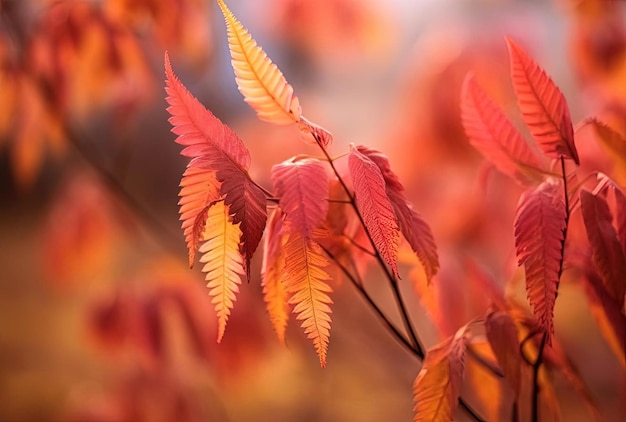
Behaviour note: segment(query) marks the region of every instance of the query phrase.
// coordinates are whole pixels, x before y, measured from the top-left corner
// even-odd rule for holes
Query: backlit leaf
[[[363,218],[366,227],[376,248],[386,263],[391,267],[394,274],[398,277],[397,262],[399,239],[399,229],[397,217],[386,191],[386,184],[379,167],[369,158],[363,154],[355,147],[351,145],[349,157],[349,172],[353,183],[357,207]]]
[[[568,106],[562,93],[546,73],[522,48],[507,38],[510,58],[512,80],[524,121],[545,153],[553,158],[557,158],[562,155],[573,160],[579,165],[579,159],[574,140],[574,132]]]
[[[618,304],[621,310],[624,305],[624,297],[626,293],[626,258],[613,223],[613,217],[606,201],[602,196],[593,194],[583,189],[580,193],[581,207],[584,222],[591,248],[594,265],[602,279],[607,290]]]
[[[310,239],[314,230],[319,227],[326,217],[328,210],[329,178],[325,165],[320,161],[313,159],[306,159],[300,160],[290,159],[272,167],[272,179],[274,186],[274,193],[279,199],[279,206],[285,214],[286,221],[304,237]]]
[[[321,366],[325,368],[329,341],[331,318],[331,307],[332,301],[329,295],[333,290],[326,282],[331,278],[324,268],[329,264],[323,251],[314,239],[308,240],[301,235],[298,230],[292,229],[287,225],[282,228],[286,233],[287,239],[283,247],[283,251],[285,258],[285,267],[282,281],[290,295],[289,304],[294,306],[293,311],[297,319],[302,321],[301,326],[312,341],[319,358]],[[314,235],[321,236],[321,232],[317,231]]]
[[[218,329],[217,342],[221,342],[231,310],[234,304],[241,280],[241,275],[245,274],[243,258],[240,253],[239,248],[240,239],[242,235],[239,225],[231,222],[227,207],[223,201],[219,201],[210,207],[207,214],[206,225],[202,237],[206,241],[198,248],[201,255],[200,262],[205,264],[201,271],[205,274],[207,286],[218,317]]]
[[[294,94],[292,86],[288,84],[282,73],[261,48],[228,8],[222,0],[217,0],[225,19],[227,28],[230,53],[238,87],[246,102],[254,109],[261,120],[279,124],[288,124],[300,121],[301,109],[298,98]]]
[[[285,263],[284,255],[282,245],[284,238],[282,235],[283,217],[283,213],[277,208],[272,214],[269,220],[264,246],[262,268],[262,283],[264,299],[271,323],[281,343],[285,344],[285,332],[289,317],[288,301],[288,297],[285,285],[282,278],[284,273]]]
[[[189,263],[190,268],[193,267],[195,254],[203,232],[206,218],[197,219],[199,215],[213,202],[220,199],[219,184],[216,179],[215,172],[201,168],[189,166],[185,171],[181,180],[180,185],[181,189],[179,194],[180,198],[178,204],[180,208],[179,212],[183,230],[188,249]]]
[[[406,197],[404,187],[400,181],[399,177],[392,171],[388,158],[380,152],[373,149],[362,146],[357,146],[358,151],[367,157],[378,166],[384,179],[386,192],[396,215],[401,232],[420,261],[425,272],[429,283],[439,268],[439,262],[437,250],[432,231],[430,227],[419,214],[414,210],[412,205]]]
[[[525,265],[527,295],[540,326],[547,333],[547,342],[551,345],[551,337],[554,331],[553,322],[553,314],[563,257],[564,231],[566,227],[566,211],[561,184],[546,181],[536,188],[528,190],[523,193],[518,204],[514,227],[515,231],[515,242],[518,265]]]
[[[466,345],[465,341],[467,326],[464,326],[453,336],[434,346],[428,350],[421,369],[413,385],[415,407],[414,408],[415,415],[414,422],[447,422],[452,421],[458,402],[463,382]]]
[[[608,149],[615,157],[621,161],[622,165],[626,166],[626,137],[605,123],[594,117],[588,121],[592,126],[598,138]]]
[[[490,99],[485,91],[478,85],[473,76],[469,75],[466,79],[463,88],[461,102],[461,115],[464,128],[472,146],[476,149],[499,170],[524,185],[542,179],[539,171],[543,166],[539,159],[521,135],[498,106]]]

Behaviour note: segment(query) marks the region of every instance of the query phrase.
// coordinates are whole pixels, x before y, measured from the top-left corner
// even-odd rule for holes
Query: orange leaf
[[[265,240],[262,267],[262,283],[264,299],[271,323],[281,343],[285,344],[285,332],[289,317],[288,301],[288,297],[282,277],[285,267],[285,259],[282,246],[284,238],[281,234],[283,223],[283,213],[277,208],[272,214],[269,220]]]
[[[562,93],[542,68],[520,47],[507,37],[510,59],[512,80],[524,121],[545,153],[553,158],[557,158],[561,155],[574,160],[576,164],[580,163],[574,140],[574,133],[568,106]]]
[[[219,201],[209,208],[202,238],[206,239],[199,249],[201,255],[200,262],[205,264],[201,271],[205,274],[207,286],[218,317],[218,332],[217,341],[220,342],[224,334],[229,315],[234,303],[241,281],[240,275],[245,274],[243,258],[239,251],[239,245],[242,234],[239,224],[233,224],[230,220],[228,210],[223,201]]]
[[[415,407],[414,408],[415,415],[414,422],[448,422],[452,420],[459,399],[464,376],[464,366],[466,346],[465,338],[468,327],[464,326],[458,330],[455,335],[434,346],[428,350],[421,369],[413,385]]]
[[[526,286],[527,294],[535,315],[541,328],[546,331],[548,344],[551,344],[551,337],[554,331],[553,322],[553,312],[562,265],[563,257],[564,231],[566,227],[566,212],[561,185],[546,181],[536,188],[523,193],[518,204],[515,222],[515,242],[518,265],[524,265],[526,274]]]
[[[605,145],[615,158],[619,159],[622,164],[626,166],[626,137],[612,128],[607,124],[594,117],[588,120],[588,123],[592,125],[597,136],[601,143]]]
[[[463,86],[461,104],[463,126],[472,146],[476,149],[501,172],[511,177],[523,185],[542,179],[540,172],[543,166],[539,159],[529,146],[523,137],[511,123],[499,107],[490,99],[485,91],[478,85],[473,76],[468,75]]]
[[[327,283],[330,277],[324,268],[329,264],[323,251],[315,240],[307,240],[298,232],[287,225],[282,227],[287,238],[282,250],[285,256],[285,268],[282,281],[290,295],[289,304],[294,305],[293,313],[297,315],[297,319],[302,321],[301,326],[306,332],[308,338],[312,340],[322,367],[326,367],[326,360],[329,341],[331,318],[330,319],[332,301],[329,295],[333,290]],[[315,231],[314,236],[322,236],[321,231]]]
[[[310,239],[314,230],[319,227],[326,217],[328,209],[329,180],[327,170],[323,163],[315,159],[290,159],[272,167],[272,179],[274,186],[274,193],[279,199],[279,206],[285,214],[286,221],[304,237]]]
[[[386,191],[386,186],[384,178],[378,166],[369,158],[362,153],[355,147],[351,145],[349,157],[349,172],[353,183],[357,207],[364,220],[365,226],[376,248],[386,263],[391,267],[394,274],[398,277],[397,262],[399,239],[399,231],[398,220]]]
[[[193,267],[196,251],[202,235],[206,221],[206,215],[199,219],[201,224],[198,224],[198,216],[214,201],[220,199],[219,188],[219,184],[215,177],[215,172],[205,169],[196,167],[188,166],[184,173],[180,183],[181,189],[179,194],[180,198],[178,204],[180,207],[179,213],[188,249],[189,263],[190,268]]]
[[[222,0],[217,0],[225,19],[227,28],[230,53],[238,87],[245,100],[257,113],[258,117],[262,120],[278,124],[287,124],[299,122],[301,114],[301,109],[298,98],[294,94],[292,86],[288,84],[282,73],[255,41],[244,27],[237,19]]]
[[[518,340],[517,330],[511,317],[505,311],[492,311],[487,314],[485,322],[486,335],[496,357],[498,362],[504,373],[506,378],[517,395],[520,394],[522,358],[520,354],[520,346]]]

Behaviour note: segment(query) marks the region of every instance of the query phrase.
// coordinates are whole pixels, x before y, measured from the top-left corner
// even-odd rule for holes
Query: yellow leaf
[[[198,248],[201,255],[200,262],[205,264],[202,269],[209,289],[209,294],[212,298],[218,318],[218,333],[217,342],[221,342],[229,315],[234,304],[241,280],[240,276],[245,274],[242,257],[239,249],[241,234],[240,223],[234,224],[230,221],[228,209],[222,200],[211,206],[208,211],[206,223],[202,237],[206,241]]]
[[[293,311],[298,320],[302,320],[301,327],[305,329],[308,338],[312,340],[322,367],[326,367],[326,359],[329,340],[331,319],[330,317],[332,300],[329,296],[333,289],[325,282],[331,278],[324,268],[329,264],[321,248],[314,239],[307,240],[296,230],[290,230],[289,226],[285,226],[287,239],[284,245],[283,251],[285,256],[285,270],[283,274],[283,281],[290,296],[289,304],[294,305]],[[320,237],[320,230],[314,231],[314,237]]]
[[[259,119],[276,124],[286,124],[295,123],[300,120],[301,110],[298,98],[294,94],[292,86],[287,82],[282,73],[255,41],[244,27],[237,19],[222,0],[217,0],[226,21],[230,53],[238,87],[245,100],[257,113]]]
[[[283,250],[284,236],[281,235],[282,220],[283,214],[277,207],[269,221],[264,245],[262,271],[262,280],[264,300],[272,324],[281,343],[285,345],[285,332],[289,317],[288,300],[288,295],[282,277],[285,266],[285,262]]]

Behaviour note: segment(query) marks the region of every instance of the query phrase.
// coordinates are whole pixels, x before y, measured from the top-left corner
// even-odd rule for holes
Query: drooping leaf
[[[298,124],[300,131],[304,134],[310,134],[321,146],[326,147],[332,143],[333,139],[332,134],[323,128],[309,121],[302,115]]]
[[[173,127],[172,132],[178,136],[176,142],[184,146],[181,155],[194,159],[206,155],[212,150],[217,150],[223,160],[229,161],[243,172],[248,171],[250,164],[250,156],[249,152],[241,140],[229,127],[225,125],[199,102],[184,86],[173,71],[167,53],[165,59],[167,101],[170,106],[166,109],[171,115],[169,121]],[[196,161],[192,161],[192,165],[196,166]]]
[[[191,269],[193,266],[196,252],[205,226],[206,218],[197,218],[210,204],[220,198],[219,187],[219,183],[217,182],[215,172],[201,168],[189,166],[185,171],[181,180],[180,185],[181,189],[179,195],[180,199],[178,203],[180,207],[179,213],[188,250],[189,264]]]
[[[398,220],[386,191],[386,184],[379,167],[369,158],[363,154],[355,147],[351,145],[349,157],[349,172],[353,183],[357,207],[363,218],[366,227],[376,248],[386,263],[391,267],[394,274],[398,277],[397,262],[399,239],[399,231]]]
[[[176,143],[186,146],[180,154],[192,158],[189,166],[215,172],[217,180],[220,184],[220,193],[233,218],[233,224],[241,224],[241,249],[244,253],[246,268],[261,239],[267,217],[265,206],[265,196],[262,190],[252,182],[247,172],[250,165],[250,154],[240,138],[194,98],[187,90],[173,72],[166,52],[165,60],[167,100],[169,104],[168,110],[171,115],[169,121],[174,126],[172,130],[177,136]]]
[[[615,208],[614,212],[615,216],[615,220],[614,222],[617,232],[618,237],[623,250],[626,255],[626,196],[618,186],[614,186],[613,190],[615,202]]]
[[[205,264],[201,271],[205,274],[207,286],[218,317],[218,329],[217,342],[221,342],[231,310],[234,304],[241,280],[241,276],[245,274],[243,258],[240,253],[239,246],[242,233],[238,224],[233,224],[224,201],[219,201],[210,207],[207,214],[206,224],[202,238],[206,239],[199,249],[201,255],[200,262]]]
[[[458,402],[463,382],[466,345],[465,338],[468,326],[464,326],[453,336],[434,346],[428,350],[421,369],[413,385],[415,407],[414,408],[415,415],[414,422],[447,422],[452,421]]]
[[[302,321],[301,326],[312,341],[320,361],[321,366],[325,367],[330,334],[331,314],[331,307],[332,301],[329,295],[333,290],[326,282],[331,278],[324,268],[329,264],[322,249],[314,239],[308,240],[301,235],[298,230],[290,229],[289,225],[284,225],[283,229],[287,238],[283,246],[283,251],[285,258],[285,267],[282,281],[290,295],[289,304],[294,306],[293,311],[297,319]],[[313,236],[322,236],[318,230]]]
[[[510,59],[512,80],[524,121],[545,153],[553,158],[557,158],[562,155],[573,160],[578,165],[579,159],[574,140],[574,132],[568,106],[562,93],[546,73],[522,48],[507,37]]]
[[[520,346],[518,340],[517,330],[513,321],[509,315],[503,311],[492,311],[487,314],[485,321],[485,327],[487,338],[502,370],[507,380],[517,395],[520,393],[522,358],[520,354]]]
[[[472,402],[473,408],[487,421],[492,421],[505,420],[504,416],[510,416],[511,412],[507,398],[508,394],[500,378],[494,376],[493,372],[476,359],[471,359],[473,355],[469,355],[470,359],[467,359],[465,363],[465,377],[467,387],[474,393],[476,400]],[[473,353],[480,355],[482,359],[497,366],[496,362],[496,358],[489,344],[486,340],[480,341],[474,340],[471,344],[471,348]]]
[[[563,258],[564,236],[567,214],[561,185],[547,180],[536,188],[528,190],[523,193],[518,204],[514,225],[516,253],[518,264],[525,267],[527,295],[540,326],[547,333],[547,342],[551,345],[551,337],[554,331],[553,322],[553,313],[561,271]]]
[[[368,158],[377,165],[381,172],[385,183],[385,190],[395,212],[401,232],[420,261],[425,272],[429,283],[437,272],[439,268],[439,261],[437,249],[432,231],[430,227],[422,217],[414,210],[412,205],[406,197],[404,188],[398,176],[392,171],[388,158],[380,152],[370,148],[358,145],[357,150]]]
[[[285,333],[289,317],[288,300],[288,296],[285,284],[282,278],[285,266],[285,260],[282,246],[284,237],[282,236],[283,214],[278,207],[272,214],[268,222],[268,228],[265,238],[262,267],[262,282],[264,299],[271,323],[281,343],[285,344]]]
[[[462,91],[461,106],[461,114],[463,126],[472,146],[476,149],[501,172],[511,177],[523,185],[527,185],[542,178],[540,172],[543,167],[542,163],[521,135],[498,106],[492,101],[484,90],[478,85],[473,76],[469,75],[465,80]]]
[[[279,206],[285,214],[286,221],[304,237],[310,239],[314,230],[319,227],[326,217],[328,210],[329,180],[327,170],[323,163],[315,159],[304,159],[300,160],[290,159],[272,167],[272,179],[274,186],[274,193],[279,199]]]
[[[227,28],[230,53],[238,87],[245,100],[257,113],[258,117],[262,120],[278,124],[287,124],[299,122],[301,114],[301,109],[298,98],[294,94],[293,88],[286,80],[283,74],[259,46],[249,33],[228,8],[222,0],[217,0],[225,19]]]

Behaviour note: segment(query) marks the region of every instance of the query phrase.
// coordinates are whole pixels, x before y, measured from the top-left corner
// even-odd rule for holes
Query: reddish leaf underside
[[[283,214],[279,208],[275,209],[270,218],[268,224],[263,253],[262,271],[262,283],[264,299],[271,322],[280,342],[285,345],[285,333],[289,317],[288,296],[285,285],[282,280],[282,276],[285,266],[285,262],[283,250],[283,244],[284,236],[282,236]]]
[[[391,203],[398,221],[399,228],[403,235],[418,258],[423,267],[427,277],[427,281],[430,282],[433,276],[438,272],[439,264],[437,249],[432,231],[430,227],[419,214],[414,210],[412,205],[405,196],[404,187],[400,181],[399,177],[392,171],[388,158],[380,152],[364,146],[357,146],[358,151],[367,157],[378,166],[384,180],[386,193]]]
[[[298,230],[292,230],[288,225],[284,225],[283,230],[287,238],[283,248],[285,259],[285,268],[282,280],[290,296],[289,303],[294,306],[293,311],[297,319],[302,321],[301,326],[312,341],[319,358],[321,366],[325,368],[329,341],[331,320],[330,315],[332,311],[330,307],[332,301],[329,295],[333,290],[326,282],[331,278],[325,269],[328,263],[323,251],[314,239],[308,240],[301,236]],[[323,235],[320,231],[316,231],[315,237]]]
[[[562,155],[573,160],[578,165],[579,159],[574,140],[574,132],[568,106],[562,93],[546,73],[522,48],[507,37],[507,42],[509,50],[512,79],[518,102],[524,121],[545,153],[553,158],[557,158]]]
[[[553,322],[553,312],[562,265],[563,257],[564,233],[567,215],[561,184],[546,181],[536,188],[525,191],[520,198],[514,223],[516,254],[519,264],[525,266],[527,295],[540,326],[547,333],[547,342],[551,345],[551,338],[554,331]]]
[[[468,326],[464,326],[454,335],[428,350],[421,369],[413,385],[415,407],[414,408],[415,415],[414,422],[447,422],[452,421],[459,399],[463,382],[466,345],[464,340]]]
[[[352,180],[358,209],[363,218],[366,227],[376,248],[385,262],[390,266],[394,274],[398,277],[397,262],[399,239],[399,231],[398,220],[386,191],[386,184],[379,167],[369,158],[363,154],[355,147],[351,145],[348,164],[350,176]]]
[[[539,159],[529,146],[526,141],[498,106],[492,101],[484,90],[478,85],[473,76],[469,75],[465,80],[462,91],[461,104],[461,114],[463,126],[472,146],[478,150],[483,156],[499,170],[523,185],[528,185],[542,179],[541,170],[543,166]]]
[[[580,193],[581,209],[588,238],[591,246],[593,262],[607,290],[618,304],[621,310],[624,305],[624,297],[626,293],[626,258],[613,223],[613,217],[605,199],[599,195],[595,195],[583,189]]]
[[[305,239],[311,239],[313,231],[325,220],[328,210],[329,179],[326,168],[322,162],[314,159],[295,160],[291,159],[272,167],[272,179],[274,186],[274,193],[279,199],[279,206],[285,214],[286,221],[302,235]]]

